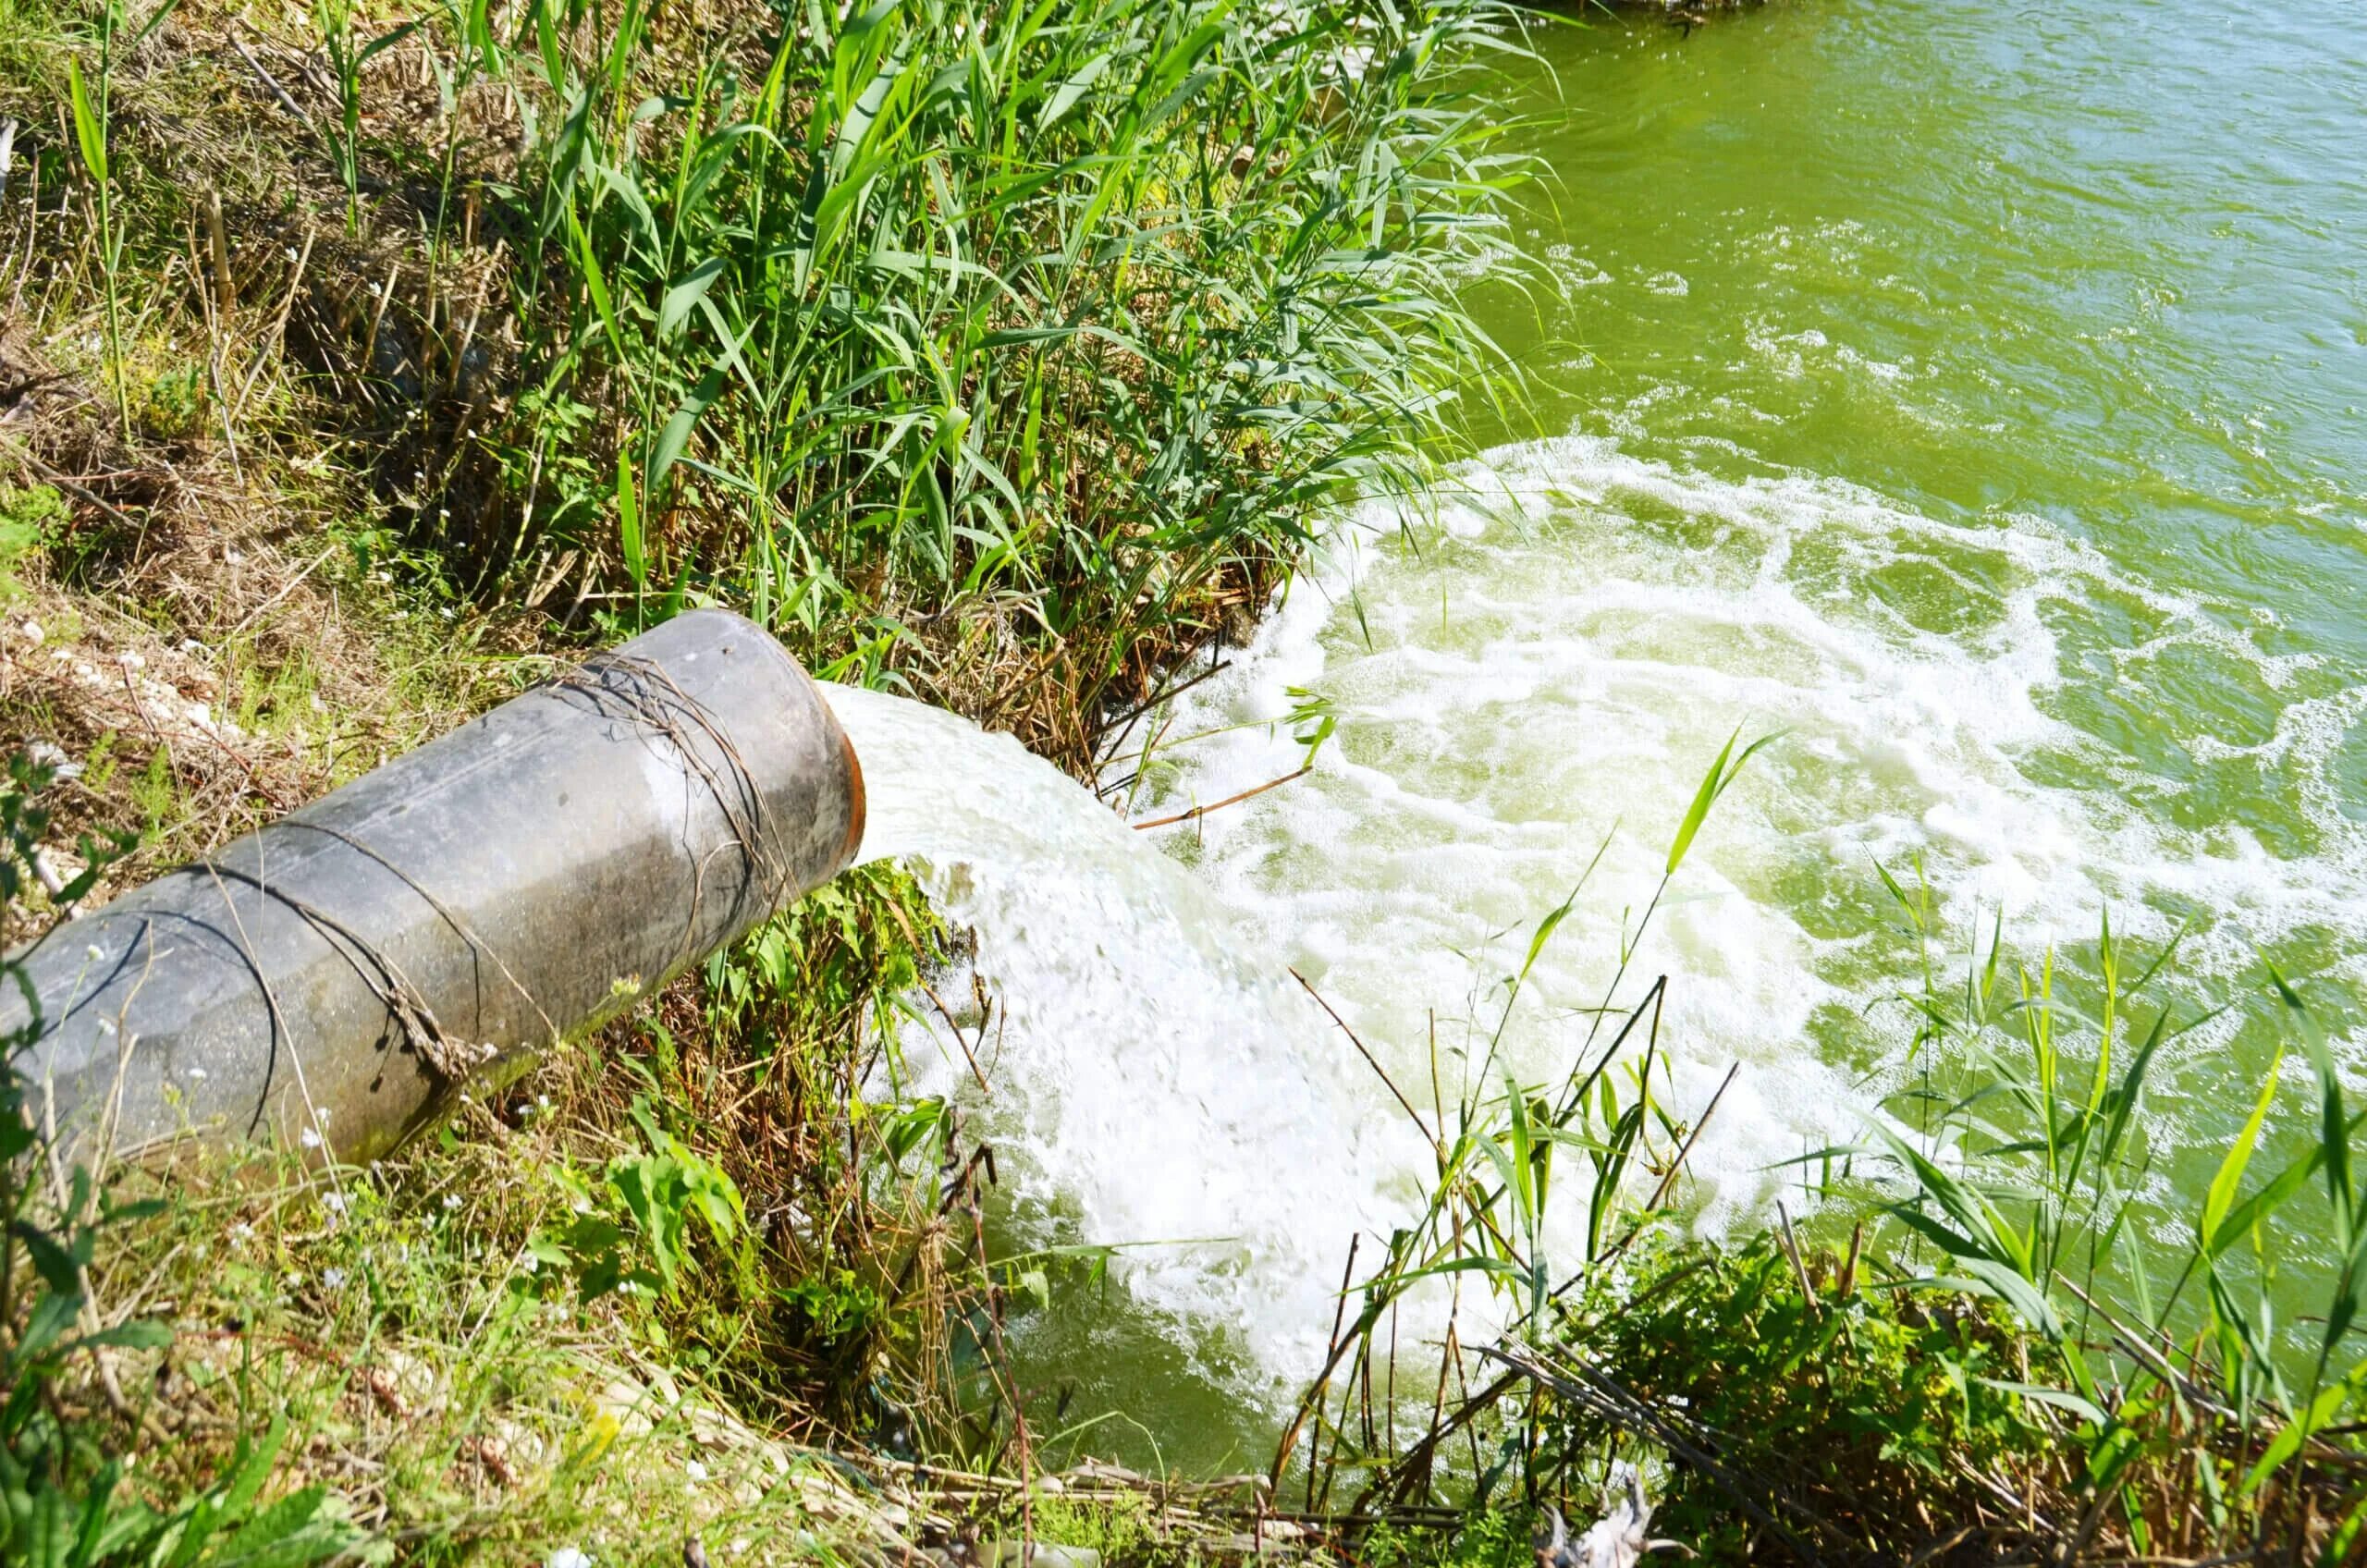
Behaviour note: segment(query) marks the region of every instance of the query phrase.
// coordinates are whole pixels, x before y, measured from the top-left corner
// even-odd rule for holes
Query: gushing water
[[[1874,865],[1924,851],[1957,926],[2003,907],[2028,941],[2079,940],[2108,904],[2121,931],[2160,937],[2191,911],[2217,912],[2189,941],[2192,967],[2225,975],[2280,935],[2356,928],[2367,900],[2359,831],[2330,809],[2306,877],[2294,878],[2243,831],[2185,832],[2117,794],[2115,758],[2046,709],[2067,655],[2050,606],[2124,602],[2160,629],[2131,659],[2228,641],[2189,598],[2126,577],[2097,553],[2032,522],[2001,530],[1944,525],[1831,480],[1723,481],[1573,439],[1502,449],[1466,468],[1404,545],[1400,508],[1378,503],[1335,527],[1331,569],[1305,579],[1233,667],[1180,701],[1158,744],[1115,766],[1146,773],[1143,813],[1220,801],[1293,771],[1305,757],[1290,715],[1318,692],[1339,729],[1309,776],[1180,827],[1141,833],[1047,762],[953,716],[889,695],[832,689],[872,791],[865,858],[902,860],[951,924],[976,932],[975,967],[997,1008],[975,1050],[993,1092],[975,1110],[1001,1155],[1015,1225],[1036,1240],[1143,1243],[1117,1264],[1130,1296],[1190,1346],[1224,1342],[1248,1395],[1269,1406],[1320,1360],[1346,1240],[1411,1219],[1432,1157],[1385,1084],[1292,975],[1308,979],[1422,1113],[1499,1085],[1477,1081],[1532,929],[1576,888],[1572,910],[1531,969],[1495,1059],[1527,1084],[1557,1084],[1581,1057],[1606,1004],[1631,1004],[1654,974],[1670,975],[1658,1098],[1679,1119],[1698,1118],[1732,1066],[1740,1070],[1686,1164],[1694,1220],[1711,1228],[1760,1211],[1793,1156],[1855,1137],[1898,1063],[1905,1012],[1881,1008],[1910,966],[1886,926]],[[1681,872],[1654,906],[1670,836],[1702,770],[1734,729],[1788,731],[1723,802]],[[1944,584],[1945,626],[1931,629],[1869,589],[1920,570]],[[939,1028],[928,1088],[975,1100],[961,1043]],[[2195,1035],[2171,1076],[2207,1084],[2228,1033]],[[1586,1207],[1576,1194],[1558,1207],[1562,1257]],[[2309,753],[2306,705],[2286,752]]]
[[[1432,1151],[1342,1030],[1291,976],[1294,964],[1320,983],[1343,944],[1366,947],[1350,992],[1327,998],[1350,1021],[1391,1025],[1367,1044],[1425,1113],[1474,1089],[1475,1030],[1492,1029],[1504,1000],[1492,986],[1509,954],[1489,948],[1493,911],[1459,897],[1451,843],[1441,843],[1428,883],[1415,875],[1377,899],[1309,870],[1302,895],[1340,918],[1306,913],[1274,892],[1219,900],[1198,876],[1042,759],[943,711],[891,695],[831,687],[830,701],[864,761],[870,805],[863,859],[896,859],[914,873],[949,923],[976,933],[975,969],[994,1004],[980,1038],[934,1023],[935,1060],[909,1059],[929,1090],[973,1101],[977,1123],[996,1144],[1014,1225],[1036,1240],[1128,1243],[1117,1266],[1129,1296],[1189,1345],[1223,1344],[1238,1393],[1271,1405],[1320,1361],[1344,1247],[1357,1230],[1381,1234],[1414,1217]],[[1784,1063],[1781,1080],[1745,1080],[1695,1158],[1725,1208],[1768,1191],[1763,1167],[1829,1126],[1845,1096],[1812,1062],[1786,1060],[1800,1005],[1783,1000],[1755,1055]],[[1603,1001],[1610,967],[1545,962],[1505,1037],[1502,1060],[1530,1084],[1566,1074],[1595,1018],[1578,1000]],[[1677,922],[1729,938],[1725,984],[1746,975],[1744,1007],[1794,986],[1791,946],[1736,900],[1680,903]],[[1580,844],[1566,829],[1541,821],[1528,837],[1539,866],[1564,863]],[[1707,1059],[1676,1069],[1679,1093],[1707,1096]],[[1510,888],[1502,924],[1529,925],[1544,912]],[[984,1101],[971,1086],[974,1053],[992,1092]],[[1397,1026],[1440,1002],[1429,1030]],[[1453,837],[1453,811],[1430,824]]]
[[[977,1054],[992,1092],[980,1109],[1019,1228],[1045,1237],[1135,1244],[1119,1264],[1135,1302],[1173,1317],[1187,1336],[1232,1330],[1250,1358],[1282,1379],[1318,1354],[1330,1315],[1324,1277],[1353,1228],[1382,1218],[1390,1179],[1411,1156],[1409,1131],[1366,1114],[1370,1094],[1322,1040],[1319,1016],[1189,874],[1070,778],[1018,744],[940,710],[891,695],[831,687],[830,702],[864,761],[869,802],[863,859],[898,859],[915,874],[946,920],[978,936],[975,965],[994,1002]],[[938,1027],[936,1062],[907,1055],[933,1089],[975,1099],[960,1044]]]

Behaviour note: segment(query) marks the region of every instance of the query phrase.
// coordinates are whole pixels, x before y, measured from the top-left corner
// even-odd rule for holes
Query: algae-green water
[[[1434,1026],[1447,1073],[1533,925],[1610,846],[1525,993],[1514,1063],[1539,1082],[1564,1070],[1647,900],[1691,790],[1729,733],[1784,732],[1726,795],[1634,957],[1637,976],[1670,975],[1671,1102],[1693,1112],[1733,1062],[1743,1071],[1696,1157],[1699,1224],[1762,1212],[1788,1156],[1853,1133],[1896,1069],[1907,1021],[1884,1002],[1908,966],[1873,865],[1924,864],[1960,944],[2002,912],[2010,944],[2080,964],[2103,914],[2145,953],[2187,926],[2182,985],[2196,1004],[2242,993],[2268,961],[2298,977],[2349,1062],[2367,1060],[2367,21],[2351,0],[2079,0],[1978,7],[1935,0],[1783,0],[1690,29],[1638,16],[1539,32],[1539,58],[1490,88],[1547,173],[1507,236],[1530,266],[1475,264],[1471,297],[1527,376],[1534,414],[1427,497],[1364,507],[1231,668],[1191,692],[1135,807],[1151,816],[1282,777],[1302,760],[1284,714],[1319,701],[1338,724],[1310,776],[1159,836],[1220,908],[1233,950],[1303,972],[1424,1103]],[[1072,1300],[1020,1334],[1036,1371],[1076,1387],[1069,1415],[1123,1408],[1086,1445],[1189,1466],[1252,1458],[1281,1391],[1314,1369],[1350,1231],[1385,1230],[1428,1158],[1331,1023],[1251,986],[1208,1011],[1180,991],[1083,1008],[1049,993],[1093,986],[1090,952],[1054,976],[1004,961],[1016,1002],[998,1070],[1017,1086],[987,1119],[1012,1148],[1014,1230],[1069,1240],[1157,1243],[1120,1260],[1114,1310]],[[2154,1221],[2164,1249],[2246,1110],[2275,1040],[2242,1011],[2180,1041],[2156,1076]],[[2298,1076],[2280,1135],[2307,1136]]]

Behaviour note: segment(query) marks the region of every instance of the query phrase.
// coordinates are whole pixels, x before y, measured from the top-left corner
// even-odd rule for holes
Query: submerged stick
[[[1430,1129],[1361,1040],[1331,1005],[1294,966],[1289,972],[1347,1036],[1359,1054],[1390,1090],[1392,1094],[1427,1140],[1430,1138]],[[1442,1160],[1445,1155],[1441,1147],[1438,1157]]]
[[[1137,831],[1191,821],[1280,787],[1304,777],[1312,771],[1314,764],[1310,763],[1292,773],[1270,780],[1213,803],[1196,806],[1180,814],[1134,824]]]
[[[1323,1370],[1302,1401],[1280,1440],[1269,1477],[1269,1489],[1278,1490],[1280,1480],[1292,1454],[1309,1411],[1315,1408],[1327,1391],[1329,1380],[1343,1347],[1341,1336],[1346,1300],[1362,1236],[1360,1231],[1353,1233],[1335,1309],[1335,1317],[1329,1342],[1330,1348]],[[1315,1464],[1311,1459],[1308,1508],[1312,1509],[1312,1472]]]

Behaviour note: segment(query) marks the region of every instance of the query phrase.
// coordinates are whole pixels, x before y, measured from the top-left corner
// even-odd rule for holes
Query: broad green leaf
[[[86,169],[95,183],[104,185],[108,180],[107,150],[104,130],[92,107],[78,61],[69,55],[67,62],[69,95],[79,145]]]
[[[2252,1112],[2222,1160],[2207,1192],[2198,1235],[2205,1240],[2206,1250],[2215,1254],[2222,1225],[2229,1212],[2278,1087],[2277,1075],[2283,1054],[2281,1047],[2272,1060]]]
[[[2032,1401],[2066,1410],[2101,1427],[2108,1424],[2105,1413],[2091,1401],[2077,1393],[2039,1385],[1977,1377],[1973,1381],[1999,1390],[2013,1393]]]
[[[619,322],[604,276],[590,237],[576,214],[573,202],[569,201],[566,217],[589,295],[606,332],[619,368],[626,367],[628,358]]]
[[[724,383],[720,368],[711,369],[684,398],[662,430],[649,458],[644,493],[652,498],[660,495],[667,475],[686,447],[699,419],[720,395]]]
[[[2240,1485],[2239,1491],[2249,1495],[2294,1458],[2311,1437],[2326,1427],[2339,1411],[2367,1387],[2367,1361],[2361,1361],[2342,1378],[2318,1391],[2301,1418],[2287,1423],[2271,1441]]]
[[[1074,72],[1054,92],[1038,121],[1038,131],[1049,129],[1056,125],[1084,96],[1107,70],[1114,57],[1114,52],[1105,51]]]
[[[616,488],[619,524],[619,542],[627,570],[638,590],[645,583],[647,570],[638,503],[629,453],[620,447],[619,451]]]
[[[1678,869],[1716,800],[1723,793],[1753,754],[1781,737],[1782,730],[1756,739],[1736,757],[1733,751],[1740,733],[1737,726],[1704,778],[1681,823],[1666,861],[1666,874],[1673,875]]]

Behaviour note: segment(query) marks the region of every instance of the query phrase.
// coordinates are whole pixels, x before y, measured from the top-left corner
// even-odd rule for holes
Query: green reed
[[[1611,1459],[1642,1464],[1662,1510],[1654,1532],[1751,1561],[1876,1556],[1952,1562],[2036,1551],[2046,1561],[2344,1562],[2367,1537],[2367,1489],[2357,1479],[2367,1366],[2355,1342],[2365,1231],[2341,1067],[2302,986],[2270,969],[2257,987],[2204,1006],[2169,993],[2178,939],[2140,953],[2105,920],[2076,966],[2052,949],[2017,960],[1996,916],[1959,949],[1920,867],[1880,871],[1908,947],[1898,1087],[1858,1140],[1786,1161],[1808,1204],[1720,1242],[1695,1238],[1683,1223],[1682,1165],[1717,1098],[1683,1119],[1662,1103],[1664,976],[1615,1009],[1633,937],[1589,1037],[1557,1092],[1504,1080],[1414,1118],[1438,1152],[1421,1207],[1359,1273],[1353,1253],[1331,1349],[1276,1451],[1273,1482],[1303,1467],[1304,1506],[1331,1509],[1400,1550],[1409,1519],[1450,1559],[1502,1534],[1505,1507],[1587,1509]],[[2293,1107],[2283,1047],[2242,1097],[2248,1115],[2205,1182],[2165,1183],[2170,1152],[2144,1109],[2148,1080],[2181,1039],[2241,1023],[2275,1031],[2310,1063],[2308,1104]],[[1466,1284],[1490,1292],[1503,1329],[1487,1345],[1400,1346],[1398,1315],[1417,1292],[1445,1289],[1459,1310]],[[1542,920],[1504,988],[1495,1031],[1468,1043],[1485,1078],[1530,965],[1573,904]],[[1684,817],[1667,869],[1672,876],[1739,763],[1730,741]],[[2306,1120],[2315,1135],[2258,1173],[2272,1129]],[[1548,1223],[1555,1197],[1583,1205],[1584,1226]],[[1470,1511],[1441,1536],[1437,1508]],[[1556,1154],[1584,1164],[1557,1182]]]
[[[1353,1248],[1331,1353],[1279,1441],[1269,1476],[1279,1487],[1306,1437],[1305,1504],[1311,1509],[1333,1504],[1332,1486],[1343,1470],[1361,1481],[1353,1512],[1428,1501],[1453,1439],[1470,1439],[1466,1481],[1483,1470],[1473,1423],[1512,1388],[1502,1377],[1475,1403],[1464,1352],[1451,1325],[1443,1355],[1416,1354],[1401,1397],[1396,1323],[1406,1302],[1442,1280],[1458,1314],[1466,1280],[1488,1292],[1527,1339],[1547,1338],[1571,1289],[1625,1253],[1669,1198],[1699,1123],[1682,1122],[1655,1090],[1669,1070],[1659,1034],[1669,980],[1658,975],[1636,1000],[1622,999],[1632,962],[1711,812],[1750,758],[1778,737],[1763,736],[1736,751],[1738,730],[1719,753],[1681,816],[1654,893],[1624,937],[1620,957],[1569,1072],[1558,1085],[1526,1084],[1501,1062],[1501,1047],[1534,965],[1585,892],[1610,840],[1599,848],[1572,893],[1533,928],[1517,967],[1502,980],[1492,1026],[1466,1037],[1455,1054],[1478,1064],[1450,1098],[1441,1090],[1437,1036],[1431,1036],[1432,1119],[1427,1122],[1394,1082],[1391,1092],[1433,1148],[1435,1164],[1417,1215],[1392,1234],[1369,1273],[1358,1280]],[[1556,1158],[1581,1159],[1585,1226],[1578,1245],[1557,1256],[1547,1228],[1557,1188]]]
[[[817,3],[791,7],[759,58],[742,42],[688,66],[655,56],[641,6],[626,4],[587,55],[582,6],[546,0],[533,11],[534,241],[513,307],[527,334],[507,528],[480,545],[512,565],[587,548],[619,566],[634,594],[722,594],[781,630],[816,634],[850,612],[923,613],[953,601],[988,605],[1041,641],[1119,622],[1085,678],[1097,680],[1198,611],[1196,596],[1231,564],[1294,557],[1314,506],[1357,485],[1420,473],[1451,447],[1460,398],[1490,396],[1502,357],[1456,306],[1454,271],[1491,239],[1497,194],[1522,171],[1492,148],[1501,127],[1465,93],[1457,72],[1510,17],[1485,0],[1411,8],[1339,2],[1261,8],[1113,0],[1062,6],[912,0],[835,16]],[[588,412],[613,423],[618,453],[575,462]]]

